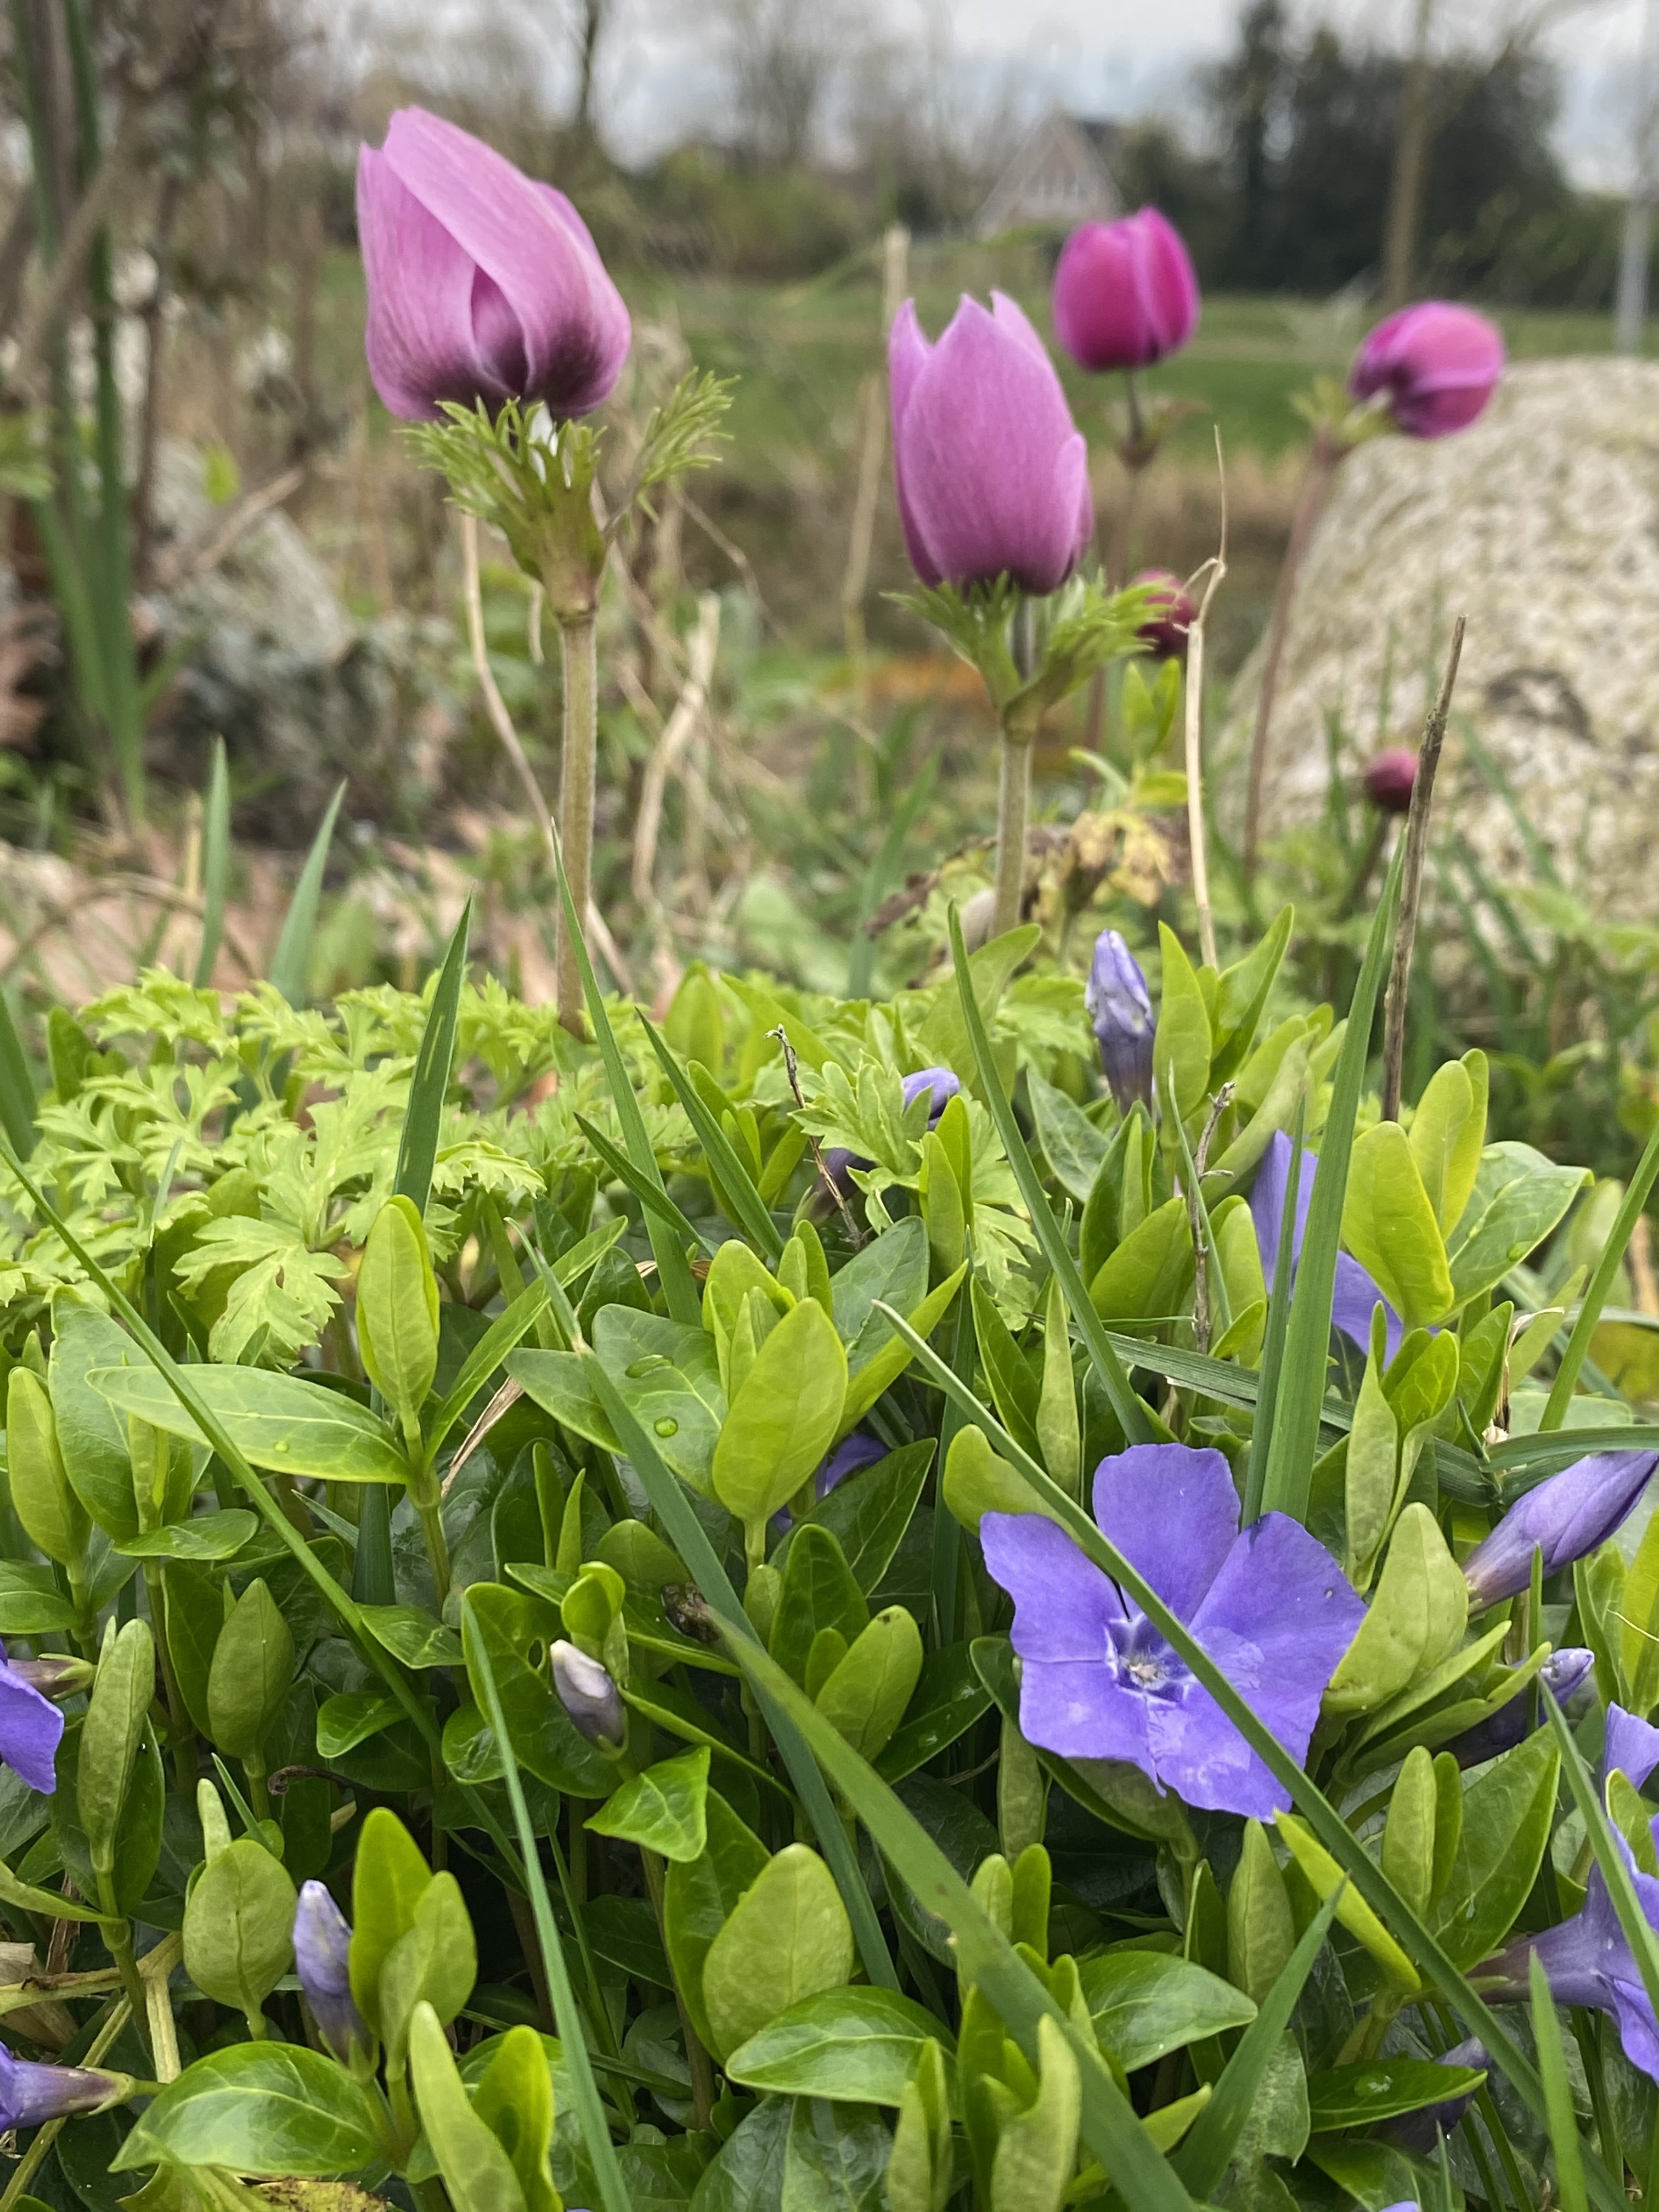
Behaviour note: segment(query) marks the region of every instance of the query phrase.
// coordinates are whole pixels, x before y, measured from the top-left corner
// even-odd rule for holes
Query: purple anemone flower
[[[628,355],[631,333],[628,312],[580,216],[562,193],[522,173],[499,153],[463,130],[416,106],[392,114],[383,148],[359,149],[357,212],[368,294],[366,346],[371,376],[389,411],[409,419],[434,419],[446,400],[496,408],[508,399],[543,403],[557,419],[586,415],[609,398]]]
[[[294,1929],[295,1964],[301,1987],[319,2029],[337,2057],[349,2064],[355,2049],[368,2050],[372,2039],[351,1993],[349,1962],[352,1929],[324,1882],[309,1879],[301,1887]]]
[[[1501,334],[1486,317],[1456,303],[1432,301],[1413,304],[1383,319],[1363,340],[1349,371],[1348,390],[1358,400],[1382,394],[1399,428],[1410,436],[1430,440],[1455,433],[1470,425],[1484,410],[1503,373],[1506,355]]]
[[[1392,1360],[1403,1338],[1403,1324],[1366,1270],[1346,1252],[1338,1252],[1333,1295],[1332,1324],[1364,1352],[1369,1349],[1372,1312],[1382,1304],[1387,1320],[1387,1358]],[[1274,1134],[1259,1168],[1248,1200],[1255,1224],[1265,1279],[1270,1291],[1274,1284],[1283,1209],[1291,1152],[1290,1138],[1281,1131]],[[1292,1243],[1292,1267],[1299,1265],[1313,1192],[1317,1155],[1304,1147],[1297,1186],[1296,1221]]]
[[[1292,1758],[1305,1757],[1325,1688],[1364,1618],[1364,1607],[1326,1549],[1291,1516],[1270,1512],[1241,1534],[1239,1501],[1226,1461],[1218,1451],[1171,1443],[1136,1446],[1099,1464],[1092,1499],[1097,1524],[1191,1632]],[[1022,1660],[1020,1727],[1029,1741],[1066,1758],[1127,1760],[1193,1807],[1268,1819],[1291,1800],[1150,1620],[1047,1516],[986,1513],[980,1531],[988,1569],[1016,1601],[1012,1644]]]
[[[1056,336],[1079,366],[1096,372],[1148,367],[1182,349],[1194,333],[1200,318],[1200,290],[1189,253],[1178,231],[1156,208],[1146,207],[1112,222],[1087,222],[1070,235],[1060,255],[1053,285],[1052,310]]]
[[[951,1097],[959,1094],[962,1084],[954,1072],[945,1067],[930,1066],[908,1073],[902,1079],[902,1106],[907,1109],[924,1093],[930,1097],[928,1127],[934,1127]],[[844,1193],[850,1189],[849,1170],[871,1167],[872,1162],[843,1146],[830,1147],[823,1155],[823,1167],[831,1182]]]
[[[1615,1770],[1622,1772],[1638,1792],[1659,1764],[1659,1729],[1614,1703],[1607,1707],[1603,1750],[1599,1768],[1599,1779],[1604,1787],[1607,1776]]]
[[[1483,1763],[1518,1745],[1526,1735],[1533,1699],[1524,1688],[1486,1719],[1445,1746],[1464,1769]],[[1592,1677],[1594,1654],[1583,1647],[1565,1647],[1552,1654],[1540,1671],[1540,1682],[1565,1711]],[[1524,1671],[1524,1665],[1510,1671]],[[1659,1742],[1659,1731],[1652,1732]]]
[[[1024,592],[1051,593],[1071,574],[1091,539],[1094,519],[1085,441],[1076,428],[1059,378],[1038,335],[1021,309],[1007,296],[994,292],[990,310],[965,295],[939,342],[931,344],[921,330],[913,301],[906,301],[893,324],[889,345],[895,483],[901,524],[912,564],[924,585],[968,587],[1007,574]]]
[[[1096,942],[1085,995],[1085,1007],[1096,1036],[1104,1074],[1120,1114],[1127,1114],[1136,1099],[1149,1106],[1152,1103],[1155,1023],[1145,975],[1120,933],[1109,928],[1101,932]]]
[[[1550,1575],[1593,1551],[1618,1528],[1638,1503],[1659,1460],[1659,1451],[1621,1450],[1589,1455],[1542,1481],[1520,1498],[1463,1563],[1472,1611],[1481,1610],[1528,1587],[1534,1550],[1541,1551],[1544,1574]]]
[[[1659,2028],[1634,1955],[1625,1936],[1599,1863],[1592,1868],[1583,1906],[1578,1914],[1551,1929],[1513,1943],[1479,1972],[1484,1992],[1501,2002],[1525,2002],[1529,1995],[1530,1959],[1534,1953],[1544,1966],[1552,1996],[1559,2006],[1580,2006],[1607,2013],[1614,2018],[1626,2057],[1656,2081],[1659,2081]],[[1615,1832],[1613,1839],[1623,1856],[1649,1926],[1659,1931],[1659,1881],[1638,1869],[1626,1839]],[[1659,1819],[1651,1825],[1659,1841]]]
[[[63,1714],[30,1677],[42,1674],[53,1683],[61,1678],[51,1662],[9,1662],[0,1644],[0,1760],[17,1772],[33,1790],[47,1794],[56,1790],[55,1755],[65,1726]],[[84,1686],[79,1678],[69,1685],[72,1688]]]
[[[17,2058],[0,2044],[0,2130],[30,2127],[52,2119],[94,2112],[125,2099],[132,2091],[133,2077],[100,2069],[33,2063]]]

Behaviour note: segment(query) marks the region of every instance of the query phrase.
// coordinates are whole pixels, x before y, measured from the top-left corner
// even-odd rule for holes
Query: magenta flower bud
[[[0,2045],[0,2130],[30,2127],[52,2119],[97,2111],[124,2100],[132,2093],[133,2076],[99,2069],[38,2063],[16,2058]]]
[[[1135,1100],[1152,1105],[1154,1018],[1144,975],[1120,933],[1108,928],[1097,937],[1085,990],[1085,1008],[1095,1032],[1104,1074],[1120,1113],[1127,1115]]]
[[[1503,372],[1506,356],[1502,336],[1491,322],[1471,309],[1443,301],[1425,301],[1401,310],[1376,326],[1361,343],[1349,372],[1348,390],[1358,400],[1386,393],[1388,408],[1399,428],[1413,438],[1433,439],[1466,428],[1482,413]]]
[[[1153,595],[1152,610],[1137,633],[1156,658],[1171,659],[1183,651],[1197,610],[1180,580],[1169,571],[1154,569],[1139,572],[1131,581],[1134,586],[1146,587]]]
[[[1052,318],[1059,341],[1080,367],[1095,371],[1145,368],[1177,353],[1190,340],[1200,319],[1200,290],[1191,259],[1178,232],[1158,210],[1149,207],[1111,223],[1085,222],[1066,240],[1056,268],[1052,296]]]
[[[1542,1481],[1520,1498],[1463,1563],[1473,1613],[1526,1589],[1530,1581],[1534,1551],[1540,1549],[1547,1577],[1590,1553],[1614,1532],[1633,1510],[1659,1462],[1659,1453],[1629,1449],[1589,1455]]]
[[[568,199],[551,186],[526,177],[494,149],[452,124],[413,106],[392,114],[383,148],[359,149],[356,213],[368,289],[367,355],[375,386],[389,411],[410,420],[435,419],[444,401],[498,406],[508,399],[542,403],[558,419],[587,414],[610,396],[628,354],[631,333],[628,313],[585,225]]]
[[[627,1736],[627,1716],[616,1683],[605,1666],[562,1638],[550,1644],[550,1657],[554,1686],[568,1717],[585,1740],[605,1751],[618,1750]]]
[[[994,292],[990,310],[965,296],[936,346],[924,337],[909,300],[895,319],[889,348],[896,485],[900,516],[911,562],[924,585],[965,587],[1006,574],[1026,592],[1051,593],[1071,574],[1093,535],[1093,508],[1085,441],[1075,428],[1058,377],[1035,330],[1013,301]]]
[[[324,1882],[309,1879],[301,1887],[293,1934],[296,1969],[309,2008],[325,2042],[342,2062],[349,2063],[355,2050],[368,2051],[372,2039],[351,1993],[349,1962],[352,1929]]]
[[[1418,763],[1417,752],[1407,747],[1392,747],[1376,755],[1365,769],[1364,779],[1366,793],[1375,805],[1383,812],[1401,815],[1409,812]]]

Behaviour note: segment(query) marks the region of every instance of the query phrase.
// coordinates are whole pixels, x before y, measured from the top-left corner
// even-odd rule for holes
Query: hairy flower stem
[[[596,619],[591,611],[566,618],[561,624],[563,677],[562,750],[560,808],[560,828],[565,869],[575,914],[585,916],[590,906],[597,740]],[[561,922],[557,967],[558,1009],[562,1024],[574,1036],[584,1035],[583,996],[575,948]]]
[[[1030,806],[1031,735],[1029,727],[1016,725],[1005,717],[1001,732],[999,795],[999,817],[994,906],[989,935],[994,938],[1015,927],[1018,924],[1023,898],[1025,852]]]
[[[1245,888],[1253,887],[1258,862],[1262,779],[1279,672],[1299,571],[1315,527],[1323,510],[1337,464],[1346,450],[1328,430],[1316,432],[1310,463],[1279,574],[1267,638],[1249,757],[1242,861]]]

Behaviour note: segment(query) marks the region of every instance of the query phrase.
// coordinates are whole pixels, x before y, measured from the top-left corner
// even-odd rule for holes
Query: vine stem
[[[1385,1000],[1383,1060],[1381,1114],[1383,1120],[1399,1120],[1402,1080],[1406,1017],[1434,783],[1447,724],[1465,635],[1466,619],[1461,615],[1456,618],[1440,692],[1427,717],[1413,784],[1406,834],[1406,855],[1397,927]]]

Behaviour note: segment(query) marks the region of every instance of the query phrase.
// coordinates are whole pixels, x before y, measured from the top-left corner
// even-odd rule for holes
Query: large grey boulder
[[[1466,734],[1472,728],[1566,883],[1583,887],[1599,917],[1659,917],[1659,363],[1584,357],[1524,363],[1510,370],[1483,419],[1468,432],[1432,443],[1392,436],[1360,448],[1344,463],[1304,566],[1285,645],[1264,780],[1263,836],[1318,815],[1328,782],[1328,732],[1337,730],[1342,765],[1357,770],[1382,744],[1416,743],[1457,613],[1468,628],[1435,810],[1443,833],[1454,830],[1494,881],[1519,881],[1537,873],[1510,809],[1480,771]],[[1237,682],[1215,764],[1228,834],[1237,835],[1261,659],[1260,647]]]

